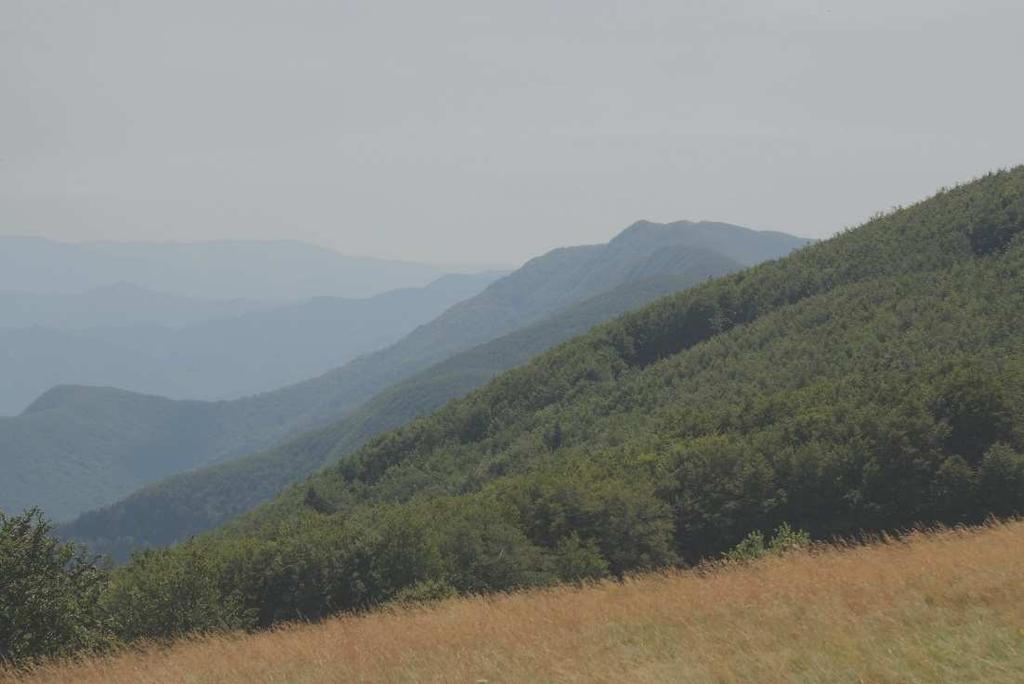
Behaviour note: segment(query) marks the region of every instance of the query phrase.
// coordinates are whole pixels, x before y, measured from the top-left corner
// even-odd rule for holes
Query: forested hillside
[[[349,457],[218,532],[167,551],[145,552],[115,574],[105,599],[127,637],[173,634],[184,629],[264,625],[295,618],[312,618],[393,599],[495,590],[620,574],[695,560],[729,549],[750,532],[787,522],[820,538],[932,522],[971,522],[1024,509],[1024,318],[1024,171],[1023,167],[989,176],[770,263],[693,288],[577,337],[411,425],[380,436]]]
[[[105,389],[74,387],[56,387],[38,400],[21,416],[0,420],[0,455],[9,473],[0,483],[0,507],[12,511],[39,504],[50,517],[64,521],[84,511],[111,503],[139,487],[172,474],[218,463],[275,445],[285,438],[339,419],[384,389],[444,359],[539,320],[565,306],[639,279],[679,273],[688,265],[701,278],[733,271],[747,259],[753,251],[767,259],[787,253],[807,240],[777,233],[763,233],[730,225],[682,223],[664,225],[640,224],[606,245],[560,249],[537,258],[383,350],[362,357],[324,375],[274,391],[225,402],[172,401]],[[702,250],[700,259],[689,261],[694,250]],[[705,241],[722,250],[699,247]]]
[[[478,296],[462,302],[385,350],[360,359],[323,377],[320,381],[337,399],[321,417],[335,417],[358,406],[383,389],[457,353],[527,326],[569,305],[586,300],[627,283],[668,275],[682,274],[705,278],[730,272],[750,263],[780,257],[809,242],[805,239],[774,232],[762,232],[720,223],[682,221],[665,225],[639,221],[607,244],[556,249],[526,263],[523,267],[491,285]]]
[[[298,437],[271,450],[192,472],[184,473],[146,487],[109,507],[87,513],[58,529],[61,535],[87,544],[92,551],[124,561],[130,552],[146,546],[166,546],[217,526],[278,494],[285,487],[352,452],[375,435],[402,425],[485,383],[498,373],[519,364],[569,338],[584,333],[593,326],[670,293],[677,292],[704,279],[696,273],[650,279],[624,285],[608,293],[564,309],[538,323],[457,355],[385,390],[346,417],[325,428]],[[703,253],[694,250],[693,260],[701,259]]]

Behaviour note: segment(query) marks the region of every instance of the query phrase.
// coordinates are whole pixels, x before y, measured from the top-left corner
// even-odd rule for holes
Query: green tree
[[[221,586],[222,569],[218,564],[219,556],[191,541],[171,553],[160,551],[145,551],[134,555],[132,563],[117,572],[103,598],[104,607],[109,611],[119,635],[127,640],[142,638],[169,638],[193,633],[248,628],[255,624],[255,616],[245,608],[239,591]]]
[[[51,525],[36,508],[18,516],[7,516],[0,512],[0,660],[20,664],[41,658],[97,648],[112,643],[112,633],[98,602],[107,584],[107,574],[99,568],[75,545],[61,542],[50,535]]]
[[[983,509],[988,510],[998,515],[1007,515],[1018,514],[1024,511],[1024,456],[1004,444],[996,444],[986,452],[979,469],[979,480],[978,489]]]
[[[949,430],[945,446],[951,453],[963,456],[969,463],[977,464],[983,455],[995,442],[1011,440],[1014,434],[1012,416],[1007,398],[1000,383],[988,373],[976,368],[957,368],[944,382],[935,406],[936,416],[947,424]]]

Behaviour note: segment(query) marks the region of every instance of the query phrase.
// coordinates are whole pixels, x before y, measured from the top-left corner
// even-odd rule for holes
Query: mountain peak
[[[808,243],[808,239],[780,233],[760,231],[723,222],[682,220],[669,223],[659,223],[640,219],[625,229],[608,243],[609,248],[616,250],[646,250],[670,246],[710,249],[748,266],[769,259],[777,258]]]
[[[674,242],[682,238],[693,239],[700,239],[708,236],[713,237],[717,235],[733,235],[741,231],[744,235],[758,234],[755,230],[720,222],[680,220],[667,223],[661,223],[643,219],[635,222],[623,230],[609,242],[609,245],[641,242],[648,243],[653,240],[661,242],[667,241]]]
[[[658,223],[642,219],[633,223],[615,236],[609,243],[624,242],[646,237],[658,233],[664,228],[665,224]],[[683,224],[688,222],[679,222]]]

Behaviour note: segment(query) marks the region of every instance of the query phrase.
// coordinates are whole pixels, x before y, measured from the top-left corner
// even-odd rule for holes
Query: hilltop
[[[821,547],[744,565],[631,577],[626,580],[489,597],[457,598],[419,606],[393,607],[363,616],[336,618],[319,625],[300,625],[258,634],[231,634],[181,641],[167,648],[145,647],[105,658],[45,666],[23,677],[0,671],[0,683],[17,684],[74,681],[84,684],[135,684],[142,675],[146,682],[214,681],[223,683],[375,681],[449,681],[742,682],[843,681],[1010,684],[1024,678],[1020,625],[1024,623],[1024,523],[1015,522],[971,530],[950,530],[890,539],[866,546]]]

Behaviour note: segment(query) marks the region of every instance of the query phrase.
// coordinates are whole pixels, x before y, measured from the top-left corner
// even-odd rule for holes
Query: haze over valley
[[[6,326],[0,328],[0,371],[7,379],[0,393],[0,413],[17,414],[46,390],[58,385],[88,385],[109,386],[178,399],[229,399],[266,391],[311,377],[393,342],[458,301],[477,292],[499,277],[498,273],[444,275],[424,286],[394,290],[363,299],[321,296],[286,304],[239,300],[195,300],[152,292],[127,282],[78,294],[0,293],[0,305]]]

